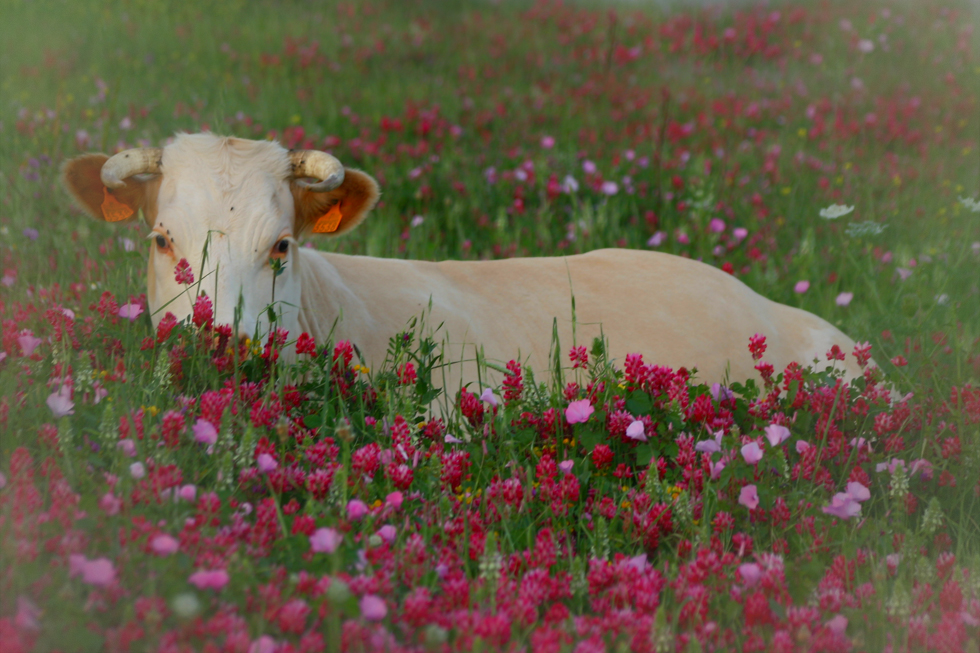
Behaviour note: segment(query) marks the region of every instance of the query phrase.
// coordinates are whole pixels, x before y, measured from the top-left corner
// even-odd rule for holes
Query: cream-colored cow
[[[547,366],[555,319],[563,349],[572,346],[571,295],[575,296],[577,344],[588,344],[601,333],[608,339],[611,357],[621,365],[627,353],[642,353],[646,362],[698,370],[699,378],[710,383],[757,376],[746,344],[754,333],[768,338],[767,359],[779,370],[793,360],[806,364],[823,357],[834,343],[849,353],[855,344],[831,324],[807,312],[768,301],[732,276],[705,264],[666,254],[612,248],[574,256],[475,262],[397,260],[325,253],[297,246],[297,239],[320,232],[332,237],[347,232],[361,222],[380,196],[376,182],[364,172],[344,168],[334,157],[319,151],[287,151],[275,142],[181,134],[166,148],[128,150],[111,157],[91,153],[66,162],[63,182],[83,208],[97,218],[113,221],[129,218],[141,210],[151,233],[147,296],[155,325],[167,310],[182,318],[192,314],[191,297],[174,278],[175,263],[185,257],[215,305],[215,323],[231,323],[239,303],[243,336],[268,329],[267,307],[273,299],[273,273],[269,259],[283,259],[286,270],[275,280],[275,300],[284,326],[295,336],[304,330],[322,343],[337,320],[333,338],[355,342],[369,366],[382,363],[390,338],[431,305],[428,324],[442,324],[450,360],[473,359],[477,346],[482,346],[487,360],[502,363],[515,357],[542,373]],[[447,377],[450,386],[476,380],[474,363],[453,366]],[[850,354],[845,364],[849,378],[861,374]],[[208,256],[202,267],[202,248],[210,237]]]

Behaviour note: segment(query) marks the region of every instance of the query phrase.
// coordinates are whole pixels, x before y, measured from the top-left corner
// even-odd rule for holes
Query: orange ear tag
[[[108,222],[115,222],[125,220],[134,214],[133,210],[110,194],[108,188],[104,188],[104,200],[101,206],[101,209],[105,218]]]
[[[313,233],[330,233],[335,232],[338,228],[342,219],[340,207],[340,201],[325,214],[319,218],[317,220],[313,227]]]

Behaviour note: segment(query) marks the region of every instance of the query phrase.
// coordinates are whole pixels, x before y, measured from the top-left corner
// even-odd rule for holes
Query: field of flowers
[[[980,202],[980,73],[973,4],[966,0],[898,2],[828,0],[658,12],[612,3],[259,2],[185,3],[139,0],[91,3],[3,2],[0,43],[0,651],[221,651],[244,653],[339,651],[598,651],[955,652],[980,650]],[[440,352],[431,335],[412,324],[392,336],[388,362],[377,370],[362,366],[350,342],[314,342],[305,334],[287,334],[307,356],[295,366],[276,360],[284,341],[237,342],[202,309],[191,323],[151,325],[145,300],[146,227],[96,223],[74,207],[60,185],[59,165],[74,154],[160,144],[181,129],[279,140],[288,147],[322,148],[378,177],[384,196],[372,219],[348,237],[314,245],[331,251],[432,260],[561,255],[612,246],[662,251],[700,259],[734,275],[768,297],[820,314],[862,344],[781,370],[766,363],[764,333],[747,342],[761,376],[722,386],[636,356],[608,361],[603,343],[555,342],[552,368],[532,371],[512,360],[499,387],[474,386],[448,399],[452,412],[432,414]],[[866,366],[864,377],[848,386],[825,366],[846,355]]]

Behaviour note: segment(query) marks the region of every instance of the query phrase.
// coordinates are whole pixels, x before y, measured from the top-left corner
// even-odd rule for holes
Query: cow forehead
[[[243,234],[251,238],[275,238],[283,228],[287,228],[291,217],[292,199],[286,182],[290,169],[287,151],[276,142],[219,137],[208,134],[182,134],[163,150],[163,176],[159,198],[159,218],[167,229],[179,230],[184,237],[196,241],[203,238],[207,231],[218,231],[228,235]]]

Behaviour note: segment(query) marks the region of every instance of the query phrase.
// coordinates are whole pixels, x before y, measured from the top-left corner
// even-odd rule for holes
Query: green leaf
[[[638,469],[649,466],[650,462],[657,456],[656,450],[650,445],[637,447],[635,450],[636,454],[636,464]]]
[[[647,415],[651,413],[653,409],[653,403],[648,393],[638,390],[633,392],[631,396],[627,399],[626,406],[627,410],[633,415],[638,417],[643,415]]]

